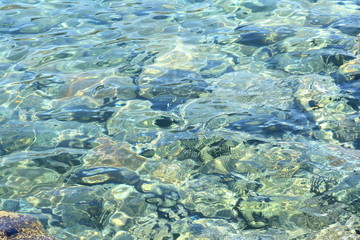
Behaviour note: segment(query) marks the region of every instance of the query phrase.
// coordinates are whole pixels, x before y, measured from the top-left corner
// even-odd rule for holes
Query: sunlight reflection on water
[[[359,88],[359,0],[338,1],[238,0],[104,1],[100,0],[62,1],[33,0],[9,1],[0,2],[0,133],[0,210],[31,214],[39,218],[49,234],[60,239],[245,239],[357,239],[359,231],[359,151],[360,147]]]

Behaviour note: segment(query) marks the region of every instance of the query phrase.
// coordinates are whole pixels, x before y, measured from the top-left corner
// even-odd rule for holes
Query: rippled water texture
[[[360,57],[359,44],[360,22],[360,2],[356,0],[255,0],[87,0],[71,1],[49,0],[0,0],[0,210],[30,214],[39,218],[49,234],[59,239],[114,240],[149,239],[159,240],[212,239],[264,240],[315,239],[320,240],[359,239],[360,235],[360,96]]]

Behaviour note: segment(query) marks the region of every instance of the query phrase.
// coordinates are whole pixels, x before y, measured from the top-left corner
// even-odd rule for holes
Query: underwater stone
[[[355,59],[347,62],[342,65],[339,69],[339,73],[345,76],[345,81],[355,81],[359,79],[360,75],[360,57],[359,57]]]
[[[120,76],[122,77],[108,77],[102,80],[101,83],[91,88],[91,93],[94,98],[100,103],[102,101],[102,105],[111,106],[115,105],[117,101],[122,100],[122,101],[136,98],[136,87],[131,77],[126,77]]]
[[[93,124],[83,124],[73,121],[65,122],[51,119],[46,121],[28,122],[14,121],[2,126],[10,129],[16,127],[18,136],[10,137],[6,139],[8,141],[21,141],[21,143],[25,145],[30,144],[30,150],[42,150],[57,147],[86,148],[92,147],[91,146],[90,138],[91,139],[104,130],[100,126]],[[11,147],[16,147],[17,143],[13,143]],[[3,142],[7,145],[7,141]],[[29,136],[33,135],[33,137]]]
[[[340,54],[338,49],[335,49],[331,51],[327,50],[322,53],[320,52],[315,55],[320,55],[321,59],[326,67],[327,68],[335,67],[335,69],[336,69],[341,66],[347,62],[351,60],[354,60],[355,57],[351,55],[344,52],[340,52]],[[311,51],[307,52],[304,52],[304,54],[315,54]]]
[[[160,127],[162,128],[166,128],[171,126],[173,124],[174,120],[171,119],[171,118],[163,116],[159,117],[161,118],[155,120],[155,124]]]
[[[29,49],[25,46],[20,46],[22,47],[15,48],[10,51],[6,57],[9,61],[15,61],[13,62],[21,61],[22,58],[27,57],[25,56],[29,53]]]
[[[316,175],[311,178],[311,185],[310,192],[312,192],[316,194],[316,195],[320,195],[337,185],[337,181],[336,178],[323,177],[318,175]]]
[[[122,228],[126,227],[126,226],[131,220],[132,219],[125,214],[121,212],[115,212],[111,217],[109,220],[110,224],[114,226],[116,228]]]
[[[37,240],[56,240],[56,238],[46,235],[45,231],[42,225],[39,220],[35,217],[30,215],[21,214],[13,212],[0,211],[0,238],[10,240],[30,239]]]
[[[354,172],[351,172],[346,176],[342,179],[338,179],[339,182],[337,186],[329,191],[324,193],[328,196],[330,196],[336,200],[338,202],[340,202],[344,204],[350,204],[349,209],[353,210],[354,211],[359,211],[360,209],[360,191],[358,185],[359,187],[360,179],[360,173],[356,171],[352,171]]]
[[[234,56],[227,54],[214,54],[214,56],[209,56],[204,67],[200,68],[199,71],[202,77],[207,78],[215,78],[220,76],[228,72],[232,72],[234,71],[233,67],[235,66],[236,59]]]
[[[199,239],[210,240],[214,239],[241,240],[254,239],[251,237],[245,237],[244,232],[239,229],[244,229],[244,224],[241,220],[235,223],[224,219],[202,218],[194,220],[190,224],[191,230],[190,232],[193,237],[184,238],[186,237],[180,239]]]
[[[173,206],[165,208],[159,207],[157,208],[157,212],[159,216],[163,217],[171,221],[176,220],[176,221],[181,220],[183,220],[188,217],[188,211],[180,204],[178,204]],[[181,224],[179,221],[178,224]]]
[[[284,109],[294,109],[294,104],[292,94],[292,90],[289,86],[289,80],[283,77],[279,78],[266,76],[266,71],[263,75],[252,73],[245,71],[236,71],[238,72],[227,73],[216,79],[211,79],[211,83],[217,87],[212,90],[212,101],[205,102],[210,104],[212,116],[207,115],[203,116],[208,120],[206,124],[210,128],[217,129],[221,126],[225,127],[232,122],[246,118],[252,115],[257,116],[272,115],[281,119],[292,119],[295,114]],[[305,121],[297,125],[305,126],[306,118]],[[197,116],[201,111],[194,112],[193,115]],[[218,116],[214,118],[216,112]],[[271,87],[272,91],[267,90]],[[301,116],[299,113],[295,116]],[[201,107],[200,103],[197,107]],[[211,107],[214,103],[214,108]]]
[[[14,212],[20,210],[20,205],[19,201],[11,200],[7,200],[3,202],[1,207],[3,210],[4,211],[9,211]]]
[[[261,12],[271,11],[277,7],[275,6],[269,2],[267,4],[266,1],[263,1],[259,3],[262,5],[258,5],[251,2],[246,2],[241,4],[241,6],[243,6],[252,10],[250,11],[254,13]]]
[[[295,31],[289,27],[280,25],[281,26],[271,26],[274,28],[270,29],[262,28],[257,26],[247,25],[244,26],[238,26],[235,30],[235,32],[239,32],[241,37],[236,43],[245,45],[250,46],[263,47],[284,40],[289,37],[295,36]]]
[[[146,193],[145,198],[147,203],[155,204],[159,206],[167,208],[176,205],[177,201],[180,199],[179,194],[176,188],[171,184],[170,184],[143,182],[138,189],[145,193]]]
[[[360,32],[360,17],[356,16],[350,16],[352,17],[345,18],[338,21],[331,25],[331,27],[338,29],[343,33],[346,34],[353,36],[357,36]]]
[[[161,128],[155,124],[156,119],[161,115],[163,115],[163,113],[155,111],[151,109],[151,103],[147,101],[136,99],[138,100],[130,100],[126,102],[126,106],[117,109],[114,115],[107,121],[106,126],[108,135],[112,136],[112,139],[119,141],[126,141],[133,144],[144,143],[150,142],[157,138],[158,133]]]
[[[312,75],[306,75],[298,79],[299,84],[294,95],[301,105],[308,113],[310,115],[316,126],[319,130],[313,132],[313,135],[320,139],[328,141],[334,141],[338,143],[345,143],[349,146],[358,140],[359,132],[359,122],[356,121],[357,117],[357,113],[352,106],[348,104],[348,100],[344,97],[339,86],[334,81],[331,77]]]
[[[154,156],[155,155],[155,151],[154,149],[150,149],[144,148],[146,149],[142,149],[142,151],[138,154],[146,158],[150,158]]]
[[[115,141],[108,137],[103,136],[96,139],[95,143],[96,147],[90,150],[85,157],[86,166],[90,167],[91,166],[116,167],[123,167],[127,168],[131,170],[136,170],[148,159],[138,154],[132,149],[132,145],[126,142],[119,142]]]
[[[355,240],[359,239],[360,226],[359,225],[359,219],[354,216],[350,218],[344,223],[335,223],[328,226],[324,228],[315,235],[313,239],[316,240],[335,240],[342,239],[351,240]]]
[[[235,42],[237,43],[249,46],[255,46],[259,47],[264,46],[271,44],[271,42],[266,39],[267,35],[264,33],[255,32],[251,32],[249,33],[245,33],[241,34],[241,39]]]
[[[307,24],[309,24],[315,26],[327,27],[328,26],[337,20],[337,17],[329,15],[323,15],[315,14],[311,12],[310,14],[306,16]]]
[[[160,180],[161,181],[171,183],[177,185],[182,183],[188,179],[189,177],[193,172],[191,169],[195,169],[194,168],[196,164],[193,160],[184,160],[180,162],[177,161],[169,164],[158,164],[153,162],[149,164],[144,167],[146,170],[150,170],[149,174],[150,176]]]
[[[118,211],[125,213],[127,216],[132,217],[140,217],[145,215],[149,212],[148,208],[150,207],[150,204],[146,202],[145,195],[134,191],[134,192],[129,193],[129,194],[124,200],[123,198],[122,204],[123,205],[119,206]]]
[[[38,187],[42,186],[57,185],[62,176],[56,173],[56,172],[49,169],[44,168],[28,167],[18,166],[20,167],[13,167],[11,175],[7,177],[6,181],[6,185],[15,190],[17,194],[21,194],[28,193],[34,190],[34,185]],[[6,171],[4,174],[6,175]]]
[[[181,160],[191,159],[198,162],[202,162],[201,153],[198,149],[194,148],[184,148],[177,157],[178,160],[183,161]]]
[[[302,127],[285,120],[278,119],[274,116],[269,115],[267,116],[257,116],[243,119],[229,124],[228,128],[235,131],[241,131],[248,132],[252,134],[261,134],[267,136],[280,136],[286,133],[300,133],[303,129]]]
[[[15,151],[22,150],[29,147],[33,144],[36,139],[35,134],[33,128],[33,124],[28,124],[27,122],[16,120],[11,120],[0,126],[0,134],[1,132],[0,141],[1,141],[0,148],[0,154],[3,155],[11,153]]]
[[[236,204],[237,200],[236,194],[228,189],[228,188],[225,184],[221,183],[221,179],[220,176],[210,175],[201,175],[188,181],[180,187],[180,198],[179,202],[190,212],[198,213],[206,217],[213,218],[233,219],[237,217],[237,213],[233,209]]]
[[[116,202],[108,190],[102,186],[98,186],[94,185],[90,187],[84,186],[69,186],[68,186],[47,192],[42,192],[40,198],[43,199],[48,199],[51,203],[51,205],[47,207],[52,209],[52,215],[57,220],[53,222],[54,226],[60,226],[65,229],[70,233],[77,234],[81,237],[88,230],[102,230],[108,223],[109,218],[115,211],[117,206]]]
[[[128,170],[124,168],[104,167],[97,167],[93,168],[81,170],[69,176],[69,182],[73,182],[78,184],[90,186],[91,185],[96,185],[112,183],[113,184],[122,184],[135,185],[140,182],[139,176],[135,173]]]
[[[267,228],[269,227],[274,228],[285,229],[284,224],[292,224],[288,222],[294,221],[299,214],[303,214],[299,210],[303,201],[305,201],[314,195],[309,192],[310,185],[306,178],[287,177],[287,178],[273,176],[262,177],[258,179],[260,185],[256,186],[255,188],[248,184],[242,194],[242,198],[239,198],[235,208],[244,219],[248,229]]]
[[[136,239],[172,239],[173,232],[174,233],[178,232],[178,227],[176,226],[175,228],[174,223],[170,223],[168,220],[155,217],[156,215],[149,216],[143,217],[138,219],[136,227],[132,228],[130,232],[135,238]],[[180,225],[180,230],[188,229],[186,222],[182,221],[183,222],[182,229]]]
[[[81,164],[81,158],[84,154],[72,154],[67,152],[63,152],[58,154],[54,152],[54,155],[42,157],[43,158],[33,158],[32,161],[33,161],[35,166],[38,167],[42,167],[50,169],[55,171],[60,174],[63,174],[70,170],[72,167],[77,166]]]
[[[207,89],[208,85],[205,81],[201,80],[201,77],[195,73],[190,71],[178,70],[167,70],[156,74],[142,74],[137,81],[137,83],[139,86],[139,97],[147,99],[152,103],[152,109],[165,111],[173,108],[180,104],[184,103],[190,99],[199,98],[203,94],[209,92]]]
[[[111,117],[114,112],[113,110],[104,108],[96,108],[92,109],[85,106],[77,105],[70,107],[63,107],[60,111],[57,109],[49,111],[37,113],[37,117],[41,120],[55,119],[59,121],[76,121],[81,123],[96,122],[102,123],[107,121]]]
[[[124,200],[127,196],[128,198],[129,194],[135,191],[134,187],[126,185],[121,184],[115,187],[111,190],[111,195],[112,195],[114,199],[119,200],[117,201]]]
[[[281,201],[274,200],[270,197],[266,196],[255,196],[257,197],[252,197],[246,200],[240,199],[237,205],[236,204],[236,209],[239,211],[246,221],[247,228],[251,229],[254,228],[279,227],[285,222],[289,215],[288,211],[285,211],[283,207],[286,202],[285,199]]]
[[[304,201],[298,204],[297,209],[301,214],[293,214],[289,220],[294,222],[296,225],[314,230],[318,230],[322,229],[331,224],[336,223],[343,223],[347,220],[352,216],[352,210],[349,209],[349,202],[344,203],[337,201],[335,197],[325,193],[320,196],[315,196],[308,198]]]
[[[131,236],[131,234],[125,231],[118,231],[114,237],[111,239],[116,240],[131,240],[135,239]]]

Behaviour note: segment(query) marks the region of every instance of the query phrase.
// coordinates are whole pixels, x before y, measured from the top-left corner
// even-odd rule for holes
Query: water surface
[[[155,239],[277,239],[358,239],[360,231],[359,165],[360,157],[360,116],[359,1],[292,0],[166,0],[92,0],[70,1],[46,0],[1,0],[0,5],[0,197],[0,210],[31,214],[40,218],[48,233],[60,239]]]

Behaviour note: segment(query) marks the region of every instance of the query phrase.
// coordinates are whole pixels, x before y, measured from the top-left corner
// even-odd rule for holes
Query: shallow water
[[[292,0],[166,0],[127,0],[123,1],[101,0],[61,1],[55,0],[1,0],[0,5],[0,197],[0,210],[31,214],[40,218],[49,234],[60,239],[245,239],[356,239],[360,237],[360,174],[360,100],[359,1]]]

